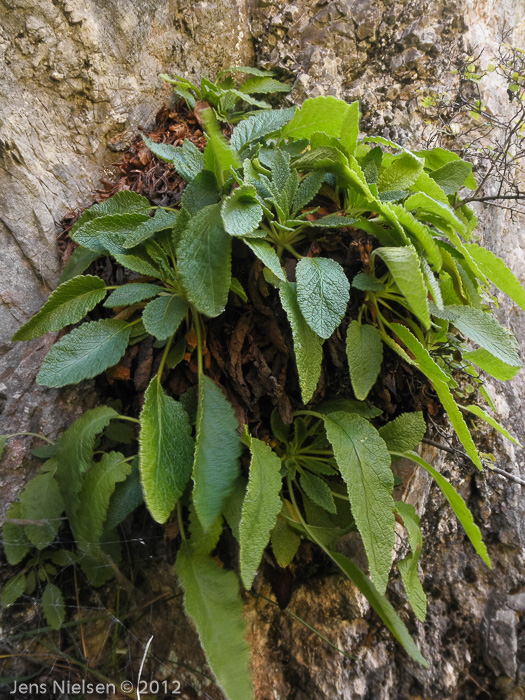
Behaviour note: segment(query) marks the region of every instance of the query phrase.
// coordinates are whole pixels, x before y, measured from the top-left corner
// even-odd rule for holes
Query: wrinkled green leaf
[[[382,365],[383,353],[381,336],[378,330],[370,325],[362,325],[355,320],[350,323],[347,331],[346,350],[350,372],[350,376],[355,395],[358,400],[364,400],[375,383]]]
[[[194,492],[194,502],[197,514],[205,531],[221,512],[226,499],[232,491],[234,483],[239,473],[239,458],[241,451],[241,445],[238,433],[238,424],[232,407],[221,390],[209,377],[201,375],[199,379],[199,400],[196,429],[196,440],[193,470]]]
[[[142,321],[147,332],[153,335],[159,340],[164,340],[170,337],[175,333],[188,312],[188,303],[183,299],[178,296],[172,294],[170,295],[163,295],[149,302],[145,308],[142,315]]]
[[[51,331],[58,331],[68,325],[77,323],[105,297],[107,293],[106,286],[103,280],[98,277],[88,275],[84,276],[80,275],[59,286],[50,296],[40,311],[14,334],[12,341],[27,341],[45,334]]]
[[[340,137],[344,127],[348,129],[348,121],[353,116],[355,108],[343,101],[331,96],[321,96],[307,99],[289,122],[284,127],[281,131],[281,138],[290,138],[295,139],[308,138],[316,132],[324,132],[329,136]]]
[[[3,587],[1,595],[1,604],[2,608],[6,608],[14,604],[24,593],[26,585],[26,574],[20,573],[7,581]]]
[[[392,493],[394,481],[390,465],[390,459],[386,445],[377,432],[364,418],[351,414],[339,412],[329,414],[325,419],[326,433],[333,448],[335,457],[342,476],[347,486],[353,516],[362,538],[368,558],[371,575],[379,591],[385,591],[392,562],[392,551],[394,543],[394,503]]]
[[[392,421],[390,421],[379,429],[379,434],[386,444],[389,451],[403,452],[415,449],[421,442],[426,432],[426,424],[422,411],[403,413]]]
[[[218,204],[205,207],[192,218],[182,236],[178,248],[178,269],[190,302],[201,312],[211,317],[219,315],[225,309],[231,280],[231,236],[224,230],[220,216],[220,208]]]
[[[146,390],[144,406],[140,418],[141,430],[139,440],[140,448],[139,452],[141,480],[146,504],[155,520],[161,523],[166,522],[190,479],[193,462],[194,444],[191,434],[191,427],[188,416],[182,404],[167,396],[161,386],[158,377],[154,377]]]
[[[426,618],[427,606],[427,600],[418,573],[418,563],[422,548],[422,536],[420,528],[420,519],[412,505],[402,502],[396,502],[396,510],[402,519],[409,536],[409,542],[412,552],[402,560],[398,561],[398,566],[409,602],[419,620],[424,622]]]
[[[47,622],[54,630],[59,630],[65,618],[65,605],[62,593],[58,587],[52,583],[48,582],[44,590],[42,597],[42,609]]]
[[[189,182],[204,168],[204,157],[200,150],[190,141],[186,139],[181,147],[176,147],[168,144],[156,143],[143,134],[144,141],[153,154],[161,159],[174,165],[175,169],[183,179]]]
[[[37,377],[37,382],[42,385],[50,387],[60,387],[94,377],[117,363],[124,354],[129,341],[130,327],[127,322],[113,319],[105,319],[99,321],[86,323],[72,331],[53,346],[45,358]]]
[[[430,326],[430,316],[428,306],[426,289],[417,254],[412,246],[395,248],[387,247],[377,248],[372,255],[380,257],[387,265],[401,293],[406,299],[411,310],[419,319],[427,330]]]
[[[163,291],[163,287],[157,285],[142,283],[129,283],[115,290],[109,297],[104,304],[105,307],[112,308],[131,305],[150,299]]]
[[[472,173],[472,164],[461,160],[455,160],[445,164],[440,168],[431,172],[430,175],[439,185],[446,195],[456,194],[462,187],[466,186],[466,181]]]
[[[491,280],[493,284],[506,294],[521,308],[525,310],[525,289],[504,262],[490,251],[473,243],[465,244],[467,250],[485,275]]]
[[[178,216],[178,212],[165,210],[161,206],[155,211],[155,215],[137,226],[132,233],[128,235],[123,245],[124,248],[132,248],[150,238],[156,233],[163,231],[167,229],[172,229],[176,222]]]
[[[263,211],[261,206],[257,200],[255,187],[249,185],[245,185],[235,189],[230,197],[225,198],[222,203],[221,210],[221,215],[225,230],[232,236],[248,236],[254,232],[258,227],[263,215]]]
[[[271,544],[274,555],[279,566],[285,569],[293,561],[300,545],[301,539],[299,535],[288,524],[285,518],[279,515],[271,534]]]
[[[279,292],[282,305],[287,315],[291,327],[294,346],[294,352],[298,371],[302,400],[304,404],[308,403],[312,398],[317,387],[321,373],[323,355],[322,346],[322,341],[316,333],[310,328],[301,311],[297,297],[296,287],[294,283],[283,282],[280,286]]]
[[[184,594],[185,610],[195,625],[209,664],[220,686],[229,700],[249,700],[254,697],[251,679],[249,647],[245,641],[246,625],[242,617],[243,605],[239,592],[239,582],[234,572],[223,569],[215,560],[201,554],[193,554],[189,545],[184,541],[177,557],[176,569]]]
[[[88,222],[74,232],[73,238],[76,242],[94,252],[102,253],[121,254],[125,252],[124,247],[135,235],[137,228],[151,220],[147,214],[135,213],[126,213],[98,217]]]
[[[26,520],[35,522],[35,525],[25,525],[25,532],[28,538],[37,548],[41,550],[49,546],[55,538],[59,528],[62,523],[61,517],[65,507],[60,491],[59,486],[52,473],[38,474],[27,483],[20,496],[21,517]]]
[[[463,353],[463,358],[476,365],[495,378],[503,381],[512,380],[520,369],[521,365],[517,366],[510,365],[500,360],[483,348]]]
[[[423,169],[423,161],[412,154],[408,152],[404,152],[393,158],[391,163],[386,167],[380,169],[378,181],[378,189],[380,192],[397,190],[405,190],[416,181]]]
[[[480,407],[476,405],[471,405],[462,407],[464,410],[469,412],[480,418],[489,424],[507,439],[520,447],[522,447],[521,443],[517,440],[497,421],[493,418]]]
[[[9,564],[13,566],[21,562],[29,552],[31,548],[31,543],[26,535],[23,527],[17,523],[11,522],[9,520],[17,520],[22,518],[21,504],[18,502],[13,502],[9,508],[3,526],[3,546],[5,555]]]
[[[214,173],[220,186],[224,185],[224,172],[230,173],[230,168],[237,168],[240,164],[235,152],[225,139],[214,114],[211,109],[206,109],[201,111],[201,116],[205,125],[208,141],[204,153],[204,164],[207,169]],[[248,96],[243,96],[244,99],[248,99]]]
[[[240,564],[241,578],[246,589],[250,589],[265,549],[270,539],[270,535],[282,506],[280,495],[282,480],[280,472],[282,464],[280,459],[270,447],[256,438],[251,438],[250,448],[251,458],[248,484],[242,510],[239,532],[240,540]]]
[[[331,490],[326,481],[315,475],[308,472],[303,472],[300,476],[300,485],[304,492],[314,503],[328,512],[335,514],[337,510]]]
[[[240,122],[233,130],[231,138],[231,145],[239,152],[247,145],[280,129],[291,119],[297,108],[293,107],[282,110],[266,110],[251,116],[247,119]]]
[[[329,258],[309,258],[305,257],[300,260],[296,268],[297,290],[297,299],[303,315],[310,328],[323,338],[329,338],[342,320],[348,304],[350,284],[342,267],[335,261]]]
[[[62,284],[81,274],[96,260],[97,260],[100,254],[80,246],[74,250],[63,269],[59,280],[59,284]]]

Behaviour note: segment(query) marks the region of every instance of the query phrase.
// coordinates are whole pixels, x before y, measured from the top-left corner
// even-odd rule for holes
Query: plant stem
[[[161,378],[162,374],[167,358],[170,349],[174,338],[175,334],[170,337],[168,342],[165,347],[162,357],[158,372],[157,377],[159,384],[161,383]]]
[[[52,445],[53,445],[57,444],[53,442],[53,441],[46,437],[42,435],[30,432],[21,432],[12,434],[6,436],[7,439],[19,436],[30,436],[39,438],[43,440]]]
[[[193,310],[194,322],[197,338],[198,365],[199,382],[201,377],[203,374],[203,341],[202,334],[201,321],[200,314]]]
[[[179,527],[182,539],[186,542],[187,540],[184,528],[184,525],[182,517],[182,509],[179,501],[176,506],[177,510],[177,515]]]
[[[120,414],[116,416],[116,419],[123,420],[139,424],[140,423],[139,419],[122,415],[120,415]]]

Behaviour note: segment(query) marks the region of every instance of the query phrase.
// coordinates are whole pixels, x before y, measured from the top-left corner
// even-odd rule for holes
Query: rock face
[[[206,2],[183,0],[0,0],[0,54],[4,70],[0,82],[0,360],[0,434],[27,430],[53,436],[98,400],[91,383],[58,392],[37,387],[34,377],[52,338],[14,346],[9,341],[17,327],[38,309],[58,279],[59,263],[55,246],[56,224],[67,211],[89,204],[98,183],[138,125],[147,124],[169,93],[156,75],[170,71],[199,78],[231,65],[254,64],[281,69],[296,78],[293,100],[326,93],[361,101],[366,129],[413,146],[428,138],[429,127],[421,116],[421,98],[430,87],[451,85],[450,59],[459,48],[475,45],[490,54],[504,26],[517,26],[523,15],[523,0],[398,2],[374,0],[245,0]],[[305,628],[260,598],[247,604],[253,648],[253,664],[259,700],[343,698],[384,700],[398,698],[525,698],[525,513],[521,487],[494,474],[482,474],[428,454],[453,479],[481,525],[495,569],[489,571],[476,557],[437,490],[416,473],[409,496],[421,514],[427,542],[422,560],[430,613],[424,626],[405,615],[432,667],[427,671],[410,663],[356,592],[314,556],[307,585],[301,584],[300,569],[290,608],[355,658],[351,659],[336,653]],[[511,222],[504,210],[480,210],[483,240],[525,281],[524,221]],[[4,511],[33,471],[26,439],[11,440],[0,478]],[[494,386],[503,421],[524,441],[522,402],[525,384],[522,372],[509,387]],[[178,607],[168,609],[176,621],[177,637],[170,638],[174,656],[192,666],[195,640]],[[503,468],[525,476],[524,452],[482,435]],[[504,301],[499,316],[524,341],[525,315]],[[399,578],[394,577],[388,595],[398,610],[404,598]],[[496,107],[504,107],[506,96],[496,89],[484,97]],[[513,42],[523,44],[524,33],[516,28]],[[197,689],[217,698],[221,696],[210,686]],[[180,636],[189,639],[185,658]],[[356,545],[351,539],[345,544],[352,552]]]

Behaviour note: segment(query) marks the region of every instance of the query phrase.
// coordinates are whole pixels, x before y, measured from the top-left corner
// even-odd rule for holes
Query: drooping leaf
[[[521,308],[525,310],[525,289],[515,276],[502,260],[490,251],[473,243],[467,243],[465,246],[482,271],[491,282],[514,301]]]
[[[473,517],[464,500],[457,492],[451,484],[435,469],[416,453],[412,452],[400,453],[396,456],[407,458],[418,464],[431,474],[451,506],[456,516],[463,526],[467,535],[472,543],[476,551],[489,568],[492,568],[491,561],[480,530],[474,521]]]
[[[21,503],[15,502],[10,505],[3,526],[3,549],[8,562],[12,566],[14,566],[22,561],[29,552],[31,547],[31,543],[25,534],[24,527],[10,520],[16,520],[21,519]]]
[[[398,323],[392,323],[391,327],[394,332],[415,358],[418,368],[432,381],[439,380],[448,383],[451,381],[449,377],[433,359],[430,354],[409,329]]]
[[[329,338],[342,320],[348,304],[350,284],[342,267],[335,261],[329,258],[309,258],[305,257],[300,260],[296,268],[297,290],[297,299],[303,315],[310,328],[323,338]]]
[[[398,561],[398,566],[409,602],[419,620],[425,621],[427,609],[427,600],[418,573],[418,563],[422,548],[422,536],[420,528],[420,519],[412,505],[402,502],[396,502],[396,510],[402,519],[409,536],[409,542],[412,552],[402,560]]]
[[[265,110],[251,116],[247,119],[240,122],[233,130],[231,138],[231,144],[237,152],[242,151],[245,146],[282,128],[293,116],[296,110],[295,106],[284,110]]]
[[[282,305],[287,315],[291,327],[294,346],[294,352],[298,371],[302,400],[305,405],[312,399],[318,384],[321,373],[323,354],[321,338],[310,328],[301,311],[297,297],[296,287],[294,283],[283,282],[280,286],[279,292]]]
[[[173,211],[169,211],[159,206],[156,211],[154,217],[149,217],[148,220],[138,225],[135,229],[126,239],[123,245],[124,248],[132,248],[150,238],[155,234],[168,229],[172,229],[176,222],[179,212]]]
[[[463,353],[463,358],[476,365],[495,378],[503,381],[512,380],[520,369],[521,365],[517,366],[510,365],[502,361],[483,348],[480,348],[476,350]]]
[[[215,560],[201,554],[193,554],[189,544],[183,542],[177,557],[176,570],[183,589],[185,610],[195,625],[209,664],[220,686],[229,700],[252,700],[253,692],[250,671],[250,660],[249,647],[245,641],[246,625],[242,617],[243,605],[239,593],[239,584],[235,572],[222,569]]]
[[[457,217],[449,205],[438,201],[431,197],[421,192],[411,195],[403,204],[409,211],[417,211],[420,218],[425,218],[425,212],[442,220],[450,226],[464,234],[466,228],[462,221]]]
[[[346,350],[350,372],[350,376],[355,395],[358,400],[364,400],[377,380],[382,363],[383,356],[381,335],[377,329],[370,325],[362,325],[355,320],[349,324],[346,342]]]
[[[387,447],[375,428],[365,419],[354,414],[339,412],[329,414],[325,419],[326,433],[333,448],[335,457],[342,476],[347,486],[353,516],[362,538],[368,558],[371,575],[379,591],[385,591],[392,562],[392,551],[394,543],[394,502],[392,496],[394,481]]]
[[[389,451],[403,452],[415,449],[421,442],[426,432],[427,426],[421,411],[403,413],[392,421],[390,421],[379,429],[379,434],[386,444]]]
[[[109,531],[114,529],[124,521],[138,506],[144,502],[144,498],[140,480],[140,472],[138,466],[138,459],[132,463],[132,469],[125,481],[117,483],[114,491],[111,497],[104,526],[104,531]]]
[[[121,254],[125,252],[125,245],[135,236],[137,228],[151,220],[147,214],[139,213],[126,213],[98,217],[88,222],[74,232],[72,238],[79,244],[95,252],[102,253]]]
[[[263,210],[257,199],[255,187],[248,185],[244,185],[235,189],[230,197],[225,198],[222,203],[221,210],[221,215],[223,223],[225,229],[230,235],[243,237],[252,234],[257,228],[263,216]]]
[[[42,607],[44,615],[49,626],[50,626],[55,630],[59,630],[65,618],[65,605],[62,593],[58,587],[52,583],[48,581],[42,595]]]
[[[406,230],[411,238],[416,249],[420,249],[431,264],[438,273],[440,271],[443,263],[440,249],[436,243],[429,228],[419,221],[401,205],[391,204],[390,206],[397,218],[399,222]]]
[[[371,605],[393,635],[400,643],[408,654],[416,661],[428,669],[429,665],[420,652],[403,622],[387,599],[377,589],[364,573],[349,559],[340,553],[325,550],[342,571],[355,584]]]
[[[517,343],[514,337],[502,326],[498,322],[494,316],[479,309],[466,306],[450,305],[440,309],[433,307],[431,312],[435,317],[450,321],[462,333],[472,341],[478,344],[490,353],[502,361],[512,366],[522,366],[517,351]]]
[[[23,573],[18,573],[12,578],[11,578],[4,584],[1,595],[1,604],[2,608],[6,608],[14,604],[24,593],[26,586],[26,575]]]
[[[163,295],[149,302],[145,308],[142,315],[142,320],[147,332],[153,335],[159,340],[164,340],[170,337],[175,333],[188,312],[188,303],[179,296],[171,294],[172,295]]]
[[[231,236],[224,230],[220,215],[220,207],[218,204],[205,207],[192,218],[182,236],[178,248],[178,269],[190,302],[201,312],[211,317],[217,316],[223,311],[226,304],[231,280]]]
[[[104,303],[104,307],[112,308],[130,305],[144,301],[156,296],[163,291],[163,287],[158,285],[142,283],[129,283],[115,290]]]
[[[239,531],[240,541],[240,564],[241,578],[246,589],[250,589],[265,549],[270,539],[270,534],[275,525],[277,517],[282,507],[282,503],[279,495],[281,490],[282,478],[280,472],[282,464],[280,459],[272,449],[262,441],[252,437],[250,445],[251,457],[248,485],[242,511]]]
[[[294,559],[300,545],[301,539],[294,529],[288,525],[287,520],[279,514],[275,525],[271,533],[271,544],[274,555],[279,566],[283,568],[287,567]]]
[[[51,331],[58,331],[67,326],[78,322],[106,296],[107,292],[105,282],[98,277],[87,275],[79,275],[58,287],[50,296],[40,311],[14,334],[12,341],[27,341],[45,334]]]
[[[205,125],[208,141],[204,153],[204,164],[206,168],[214,173],[220,186],[224,185],[224,172],[230,172],[230,168],[238,168],[240,164],[236,154],[224,137],[214,114],[212,110],[209,108],[201,111],[201,116]],[[248,96],[243,96],[245,100]]]
[[[419,158],[408,152],[404,152],[392,159],[390,164],[380,170],[377,186],[380,192],[398,190],[405,190],[416,181],[423,169],[423,161]]]
[[[37,382],[42,385],[52,387],[60,387],[94,377],[117,363],[124,354],[129,341],[130,331],[130,326],[127,322],[113,319],[103,319],[103,320],[87,323],[75,329],[53,346],[45,358],[37,377]]]
[[[281,265],[277,254],[274,249],[268,242],[256,239],[244,238],[243,241],[253,252],[281,281],[286,282],[287,280],[285,272]]]
[[[167,396],[161,386],[158,377],[154,377],[146,390],[144,406],[140,416],[141,430],[139,440],[140,447],[139,452],[141,480],[146,504],[155,520],[160,523],[166,522],[183,492],[190,478],[193,464],[194,442],[191,436],[191,427],[188,416],[182,404]]]
[[[37,548],[41,550],[47,547],[53,542],[62,523],[61,516],[65,507],[60,491],[59,486],[52,473],[38,474],[27,483],[20,496],[21,518],[30,521],[34,521],[35,525],[25,525],[25,532],[28,538]]]
[[[239,473],[239,458],[241,451],[241,445],[238,433],[238,424],[232,407],[219,387],[209,377],[201,375],[199,379],[199,401],[197,417],[195,454],[193,468],[194,494],[194,502],[197,514],[205,531],[221,512],[224,502],[232,491],[234,483]]]
[[[400,291],[406,299],[411,310],[419,319],[427,330],[430,326],[430,316],[428,306],[426,289],[417,254],[412,246],[396,247],[378,247],[372,255],[377,255],[386,263]]]
[[[291,138],[295,140],[309,137],[316,132],[325,132],[328,136],[341,137],[343,127],[347,127],[347,121],[353,115],[355,108],[343,101],[331,96],[321,96],[307,99],[293,117],[281,131],[281,138]],[[349,143],[353,140],[349,137]]]
[[[520,442],[513,437],[503,426],[479,406],[474,404],[472,405],[461,407],[465,410],[480,418],[490,425],[507,439],[520,447],[522,446]]]
[[[158,157],[163,160],[172,164],[183,179],[189,182],[204,168],[204,157],[201,151],[190,141],[186,139],[181,147],[176,147],[168,144],[156,143],[146,136],[143,136],[144,141],[150,150]]]

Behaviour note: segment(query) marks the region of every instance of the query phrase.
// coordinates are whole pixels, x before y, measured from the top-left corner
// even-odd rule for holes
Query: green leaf
[[[404,203],[407,210],[412,211],[420,210],[440,218],[446,223],[462,233],[465,232],[465,226],[461,220],[456,216],[450,207],[421,192],[419,192],[408,198]],[[422,218],[426,218],[423,213]]]
[[[236,168],[241,165],[233,149],[226,141],[215,116],[212,110],[209,108],[201,111],[201,116],[205,125],[208,141],[204,153],[204,164],[206,169],[212,171],[215,175],[220,187],[225,182],[224,172],[230,173],[230,168]]]
[[[429,668],[429,664],[421,654],[409,633],[405,625],[387,599],[377,589],[364,573],[344,555],[336,552],[325,550],[327,553],[349,579],[353,582],[368,601],[393,635],[400,643],[408,654],[416,661],[426,668]]]
[[[190,478],[193,464],[194,442],[191,436],[191,427],[188,416],[182,404],[167,396],[161,386],[158,377],[154,377],[146,390],[144,406],[140,418],[141,430],[139,440],[140,473],[146,504],[155,520],[160,523],[166,522],[183,492]]]
[[[98,277],[88,275],[84,276],[80,275],[59,286],[50,296],[40,311],[14,334],[12,341],[27,341],[53,331],[58,331],[68,325],[77,323],[105,297],[107,293],[106,286],[103,280]]]
[[[132,305],[150,299],[163,291],[163,287],[158,285],[142,283],[134,283],[133,282],[124,285],[111,294],[104,304],[105,307],[112,308]]]
[[[426,424],[422,411],[404,413],[380,428],[378,432],[381,437],[385,442],[389,451],[403,452],[415,449],[421,442],[426,432]]]
[[[80,246],[73,251],[73,252],[63,269],[58,283],[62,284],[81,274],[96,260],[97,260],[100,254]]]
[[[307,323],[301,311],[297,297],[296,287],[294,283],[283,282],[280,287],[279,291],[281,303],[287,315],[291,327],[294,346],[294,352],[298,371],[302,400],[305,405],[311,400],[317,388],[321,373],[323,356],[322,341]]]
[[[455,160],[447,163],[440,168],[430,173],[430,175],[439,185],[446,195],[451,195],[457,193],[462,187],[466,186],[466,181],[472,173],[472,164],[461,160]]]
[[[193,466],[194,500],[196,511],[205,531],[221,512],[225,501],[233,489],[235,481],[239,473],[239,457],[242,450],[238,432],[238,423],[232,407],[219,387],[208,377],[201,375],[199,379],[199,403],[197,417],[195,453]]]
[[[291,214],[294,215],[311,202],[318,193],[324,181],[325,174],[322,170],[318,170],[304,177],[300,183],[297,193],[295,196],[291,209]]]
[[[430,329],[430,316],[428,307],[426,285],[419,264],[417,253],[412,246],[396,248],[386,247],[377,248],[372,255],[378,256],[385,262],[391,273],[393,278],[401,293],[406,299],[410,309],[421,321],[425,329]]]
[[[247,119],[240,122],[233,130],[231,138],[231,144],[237,152],[241,152],[245,146],[270,134],[282,128],[293,116],[296,110],[295,106],[284,110],[266,110],[253,115]]]
[[[124,354],[129,340],[130,332],[130,327],[127,322],[113,319],[106,319],[98,321],[86,323],[72,331],[53,346],[45,358],[37,377],[37,382],[42,385],[52,387],[60,387],[94,377],[117,363]]]
[[[358,101],[354,101],[348,105],[340,135],[341,144],[348,155],[353,156],[357,145],[357,141],[359,133],[359,125],[361,114]]]
[[[463,353],[463,358],[476,365],[495,378],[504,381],[513,379],[521,367],[521,362],[519,366],[512,366],[500,360],[483,348],[480,348],[476,350]]]
[[[244,81],[239,90],[244,93],[249,94],[269,94],[278,92],[281,93],[287,93],[291,91],[292,86],[281,82],[271,77],[265,76],[253,76]]]
[[[230,287],[230,291],[237,295],[241,299],[246,303],[248,301],[248,297],[240,281],[236,278],[232,276]]]
[[[113,254],[113,256],[118,263],[127,268],[142,275],[149,276],[156,278],[161,278],[162,274],[149,258],[143,253],[141,254]]]
[[[436,243],[429,228],[419,221],[401,205],[391,204],[390,207],[395,214],[399,222],[407,231],[412,241],[414,246],[422,252],[424,256],[437,272],[441,270],[443,262],[440,249]]]
[[[261,206],[257,200],[255,187],[248,185],[244,185],[235,189],[230,197],[225,198],[222,203],[221,210],[221,217],[226,231],[233,236],[248,236],[254,232],[258,227],[263,215],[263,211]]]
[[[335,457],[342,476],[347,486],[353,516],[362,538],[368,558],[371,575],[379,591],[385,591],[391,566],[395,523],[392,493],[394,482],[388,449],[376,430],[361,416],[340,412],[329,414],[325,419],[325,427],[328,438],[333,447]]]
[[[485,421],[495,429],[507,439],[520,447],[522,447],[521,443],[517,440],[497,421],[493,418],[480,407],[476,405],[471,405],[467,406],[463,406],[463,410],[467,411],[475,415]]]
[[[81,490],[79,494],[78,505],[74,518],[71,523],[81,556],[79,560],[83,569],[94,585],[100,585],[113,576],[113,572],[107,564],[107,559],[101,549],[101,541],[110,500],[115,490],[116,483],[124,481],[131,471],[131,466],[122,453],[116,452],[109,452],[104,454],[99,462],[94,462],[92,466],[84,476]]]
[[[409,459],[422,467],[431,474],[434,479],[451,506],[456,516],[464,528],[466,533],[478,554],[489,568],[493,568],[479,528],[475,523],[473,517],[464,500],[456,491],[452,485],[437,471],[415,452],[398,453],[397,456]]]
[[[285,518],[279,515],[276,523],[271,533],[271,544],[274,555],[279,566],[285,569],[293,561],[300,545],[301,541],[300,537],[288,524]]]
[[[26,585],[26,575],[22,573],[19,573],[5,583],[2,590],[1,599],[1,604],[2,608],[6,608],[14,604],[24,593]]]
[[[349,325],[347,333],[346,350],[350,372],[350,376],[355,396],[359,400],[364,400],[375,383],[381,368],[383,356],[381,335],[377,329],[370,325],[362,325],[354,319]]]
[[[3,546],[5,555],[9,564],[13,566],[21,562],[29,552],[31,548],[31,543],[26,535],[23,527],[17,523],[11,522],[9,520],[17,520],[22,518],[21,511],[21,504],[18,502],[13,502],[9,508],[3,526]]]
[[[268,242],[260,240],[247,238],[243,238],[244,242],[252,251],[281,281],[286,282],[287,280],[285,272],[282,267],[279,259],[275,250]]]
[[[282,478],[280,473],[282,464],[280,459],[272,449],[262,441],[252,437],[250,445],[251,457],[248,485],[242,511],[239,531],[240,541],[240,564],[241,578],[246,589],[250,590],[264,551],[270,540],[270,535],[282,506],[280,495],[282,483]]]
[[[142,320],[147,332],[153,335],[159,340],[164,340],[170,337],[175,333],[188,312],[188,303],[183,299],[178,296],[172,294],[168,295],[163,295],[148,303],[143,312],[142,316]]]
[[[178,248],[178,269],[190,301],[201,312],[212,318],[218,315],[225,309],[231,280],[231,236],[224,230],[220,216],[220,205],[216,204],[204,208],[193,217],[182,235]]]
[[[391,323],[391,329],[414,356],[420,370],[432,381],[436,380],[446,382],[450,382],[450,378],[433,359],[430,354],[413,334],[406,327],[396,323]]]
[[[384,291],[386,288],[384,284],[374,276],[368,273],[360,272],[353,278],[352,283],[352,287],[364,291]]]
[[[423,161],[412,154],[408,152],[404,152],[392,159],[390,164],[386,167],[382,167],[379,174],[378,183],[378,188],[379,192],[398,190],[405,190],[416,181],[423,170]]]
[[[308,138],[316,132],[324,132],[329,136],[340,137],[344,127],[348,128],[348,121],[352,119],[355,109],[343,101],[332,96],[319,96],[319,97],[307,99],[289,122],[281,131],[281,138],[287,138],[297,139]]]
[[[65,606],[63,596],[59,588],[55,585],[49,582],[48,582],[42,595],[42,606],[44,615],[49,626],[50,626],[55,630],[59,630],[65,618]]]
[[[145,221],[137,226],[134,230],[126,239],[123,245],[124,248],[132,248],[150,238],[156,233],[163,231],[167,229],[172,229],[176,222],[179,213],[174,211],[168,211],[159,206],[156,211],[154,217],[150,217]]]
[[[499,289],[506,294],[521,308],[525,311],[525,290],[516,277],[500,258],[495,255],[490,251],[473,243],[469,243],[464,245],[485,276]]]
[[[117,417],[118,413],[110,407],[101,406],[87,411],[67,429],[60,439],[56,461],[56,476],[64,501],[68,518],[72,521],[78,502],[78,495],[82,486],[82,476],[91,466],[95,446],[96,436],[104,431],[112,419]]]
[[[304,492],[314,503],[330,513],[337,514],[337,510],[331,490],[326,481],[315,475],[304,471],[300,476],[300,485]]]
[[[132,461],[132,469],[125,481],[117,483],[114,491],[111,497],[106,518],[104,522],[104,529],[106,532],[114,529],[119,525],[140,505],[144,502],[144,498],[140,480],[140,472],[138,466],[138,460]]]
[[[276,74],[272,71],[264,70],[249,66],[234,66],[223,70],[219,72],[217,77],[220,78],[225,74],[230,72],[246,74],[264,77],[268,76],[270,77]]]
[[[450,305],[440,309],[433,307],[431,312],[435,317],[450,321],[456,328],[473,342],[478,344],[490,353],[507,364],[513,366],[522,366],[517,351],[517,343],[514,337],[489,313],[467,306]]]
[[[311,258],[305,257],[300,260],[296,268],[297,294],[298,303],[304,317],[310,328],[323,338],[329,338],[340,323],[346,311],[349,299],[350,284],[342,267],[336,261],[329,258]]]
[[[249,700],[254,697],[251,679],[249,647],[245,641],[246,625],[243,619],[243,605],[239,593],[238,579],[233,571],[226,571],[214,560],[207,556],[192,553],[189,545],[184,541],[177,557],[176,569],[184,594],[185,610],[196,626],[200,641],[211,669],[228,700]]]
[[[133,213],[126,213],[103,216],[91,220],[75,231],[72,237],[76,242],[94,252],[101,253],[122,254],[126,245],[135,235],[137,228],[151,220],[147,214]]]
[[[61,517],[65,507],[60,491],[59,486],[52,473],[38,474],[27,483],[20,496],[21,518],[30,521],[35,521],[35,525],[26,525],[24,529],[28,538],[37,548],[41,550],[47,547],[53,542],[62,523]]]
[[[318,228],[338,228],[351,226],[359,220],[354,217],[339,216],[338,214],[330,214],[322,217],[314,221],[308,222],[309,227]]]
[[[422,548],[422,536],[420,528],[420,519],[412,505],[402,502],[396,502],[396,510],[401,517],[408,532],[410,545],[412,553],[402,560],[398,561],[398,566],[409,602],[419,620],[424,622],[426,618],[427,608],[427,599],[420,581],[418,573],[418,562]]]
[[[168,144],[156,143],[144,135],[142,137],[147,146],[158,158],[172,164],[179,175],[188,182],[192,181],[204,167],[204,157],[201,151],[190,141],[186,139],[181,147],[176,147]]]

